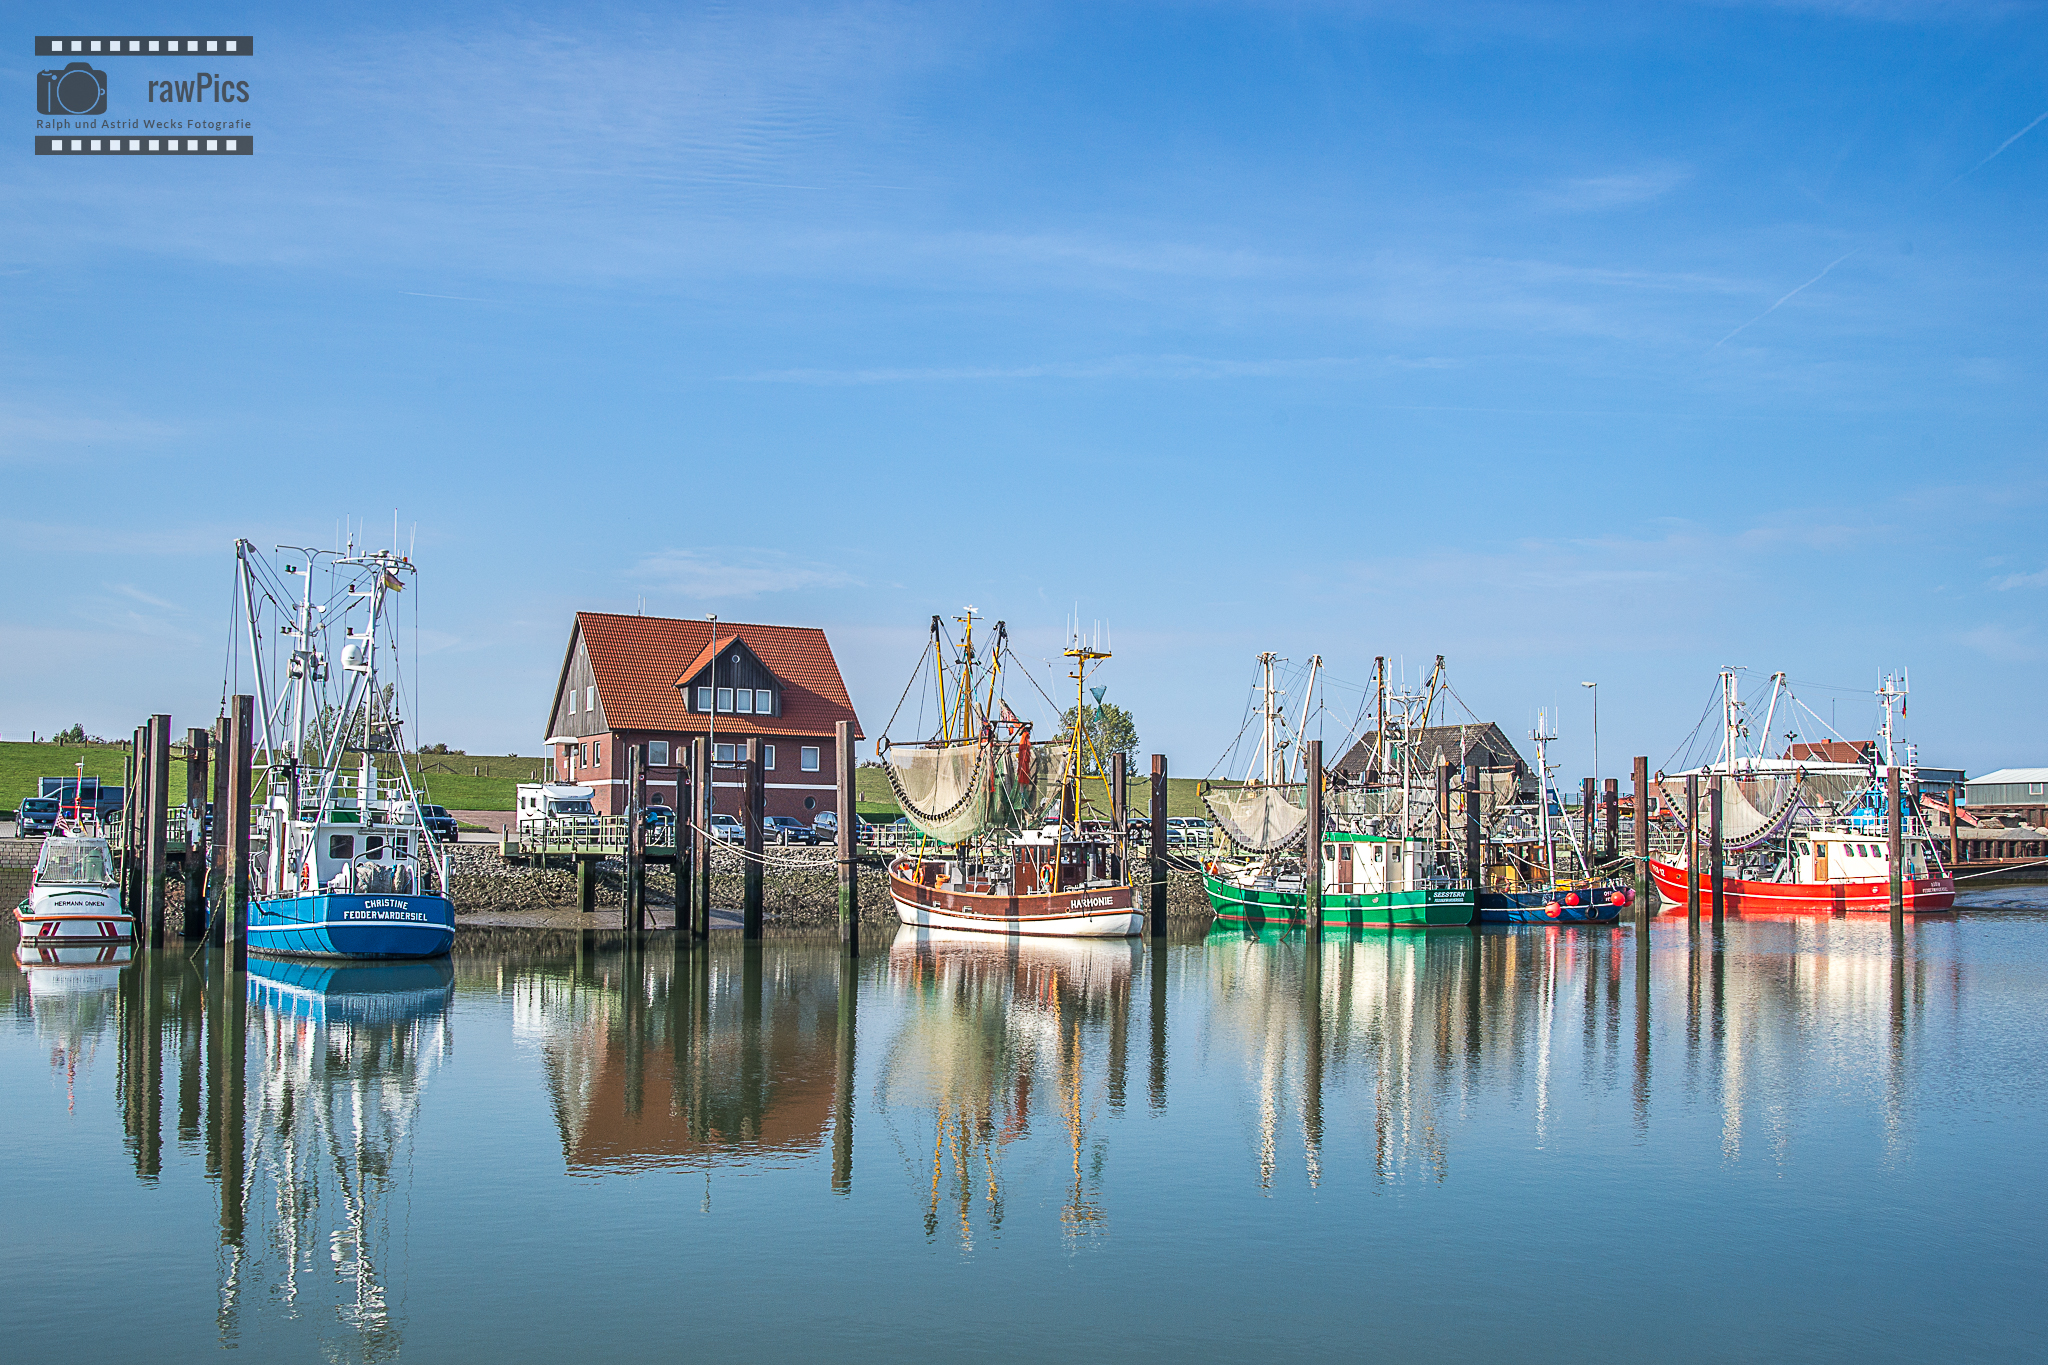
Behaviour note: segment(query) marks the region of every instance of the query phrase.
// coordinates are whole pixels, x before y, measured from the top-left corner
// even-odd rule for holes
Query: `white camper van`
[[[516,787],[516,818],[520,833],[539,833],[548,828],[559,830],[594,824],[596,819],[593,803],[594,789],[588,786],[557,783],[522,783]]]

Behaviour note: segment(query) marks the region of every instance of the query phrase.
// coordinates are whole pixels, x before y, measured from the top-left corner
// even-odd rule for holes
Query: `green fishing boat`
[[[1433,794],[1421,785],[1402,748],[1389,743],[1391,762],[1374,766],[1384,780],[1353,785],[1323,774],[1325,829],[1310,831],[1306,780],[1294,781],[1286,753],[1292,745],[1272,672],[1277,655],[1261,654],[1262,732],[1253,773],[1238,785],[1205,787],[1203,798],[1232,852],[1203,862],[1204,888],[1218,920],[1254,926],[1308,925],[1310,920],[1303,854],[1314,844],[1321,857],[1318,923],[1336,928],[1464,926],[1474,922],[1476,894],[1438,808],[1443,785]],[[1381,683],[1381,735],[1404,737],[1411,709],[1426,718],[1436,690],[1412,698],[1387,696]],[[1313,657],[1302,711],[1305,718],[1322,660]]]

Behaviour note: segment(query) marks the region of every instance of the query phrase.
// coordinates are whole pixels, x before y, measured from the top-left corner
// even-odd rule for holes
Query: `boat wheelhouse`
[[[19,957],[33,948],[92,948],[133,943],[135,919],[123,907],[114,856],[107,838],[52,834],[43,840],[32,875],[29,895],[18,904],[15,912],[20,928]]]

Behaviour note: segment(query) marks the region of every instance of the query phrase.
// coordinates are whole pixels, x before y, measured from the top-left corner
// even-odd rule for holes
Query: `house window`
[[[738,689],[735,694],[735,710],[742,714],[751,714],[753,710],[753,691],[749,689]]]
[[[592,760],[594,765],[598,766],[602,766],[603,762],[601,741],[592,743]]]
[[[715,763],[730,764],[736,762],[736,746],[729,743],[716,744]]]
[[[819,750],[818,746],[801,746],[800,751],[800,768],[806,772],[816,772],[820,770]]]
[[[757,714],[774,714],[774,701],[772,689],[756,689],[755,694],[755,710]]]
[[[708,713],[713,710],[713,688],[706,686],[701,686],[696,689],[696,711]]]
[[[329,859],[345,861],[353,858],[354,851],[354,836],[343,834],[329,835],[328,854]]]
[[[593,684],[585,689],[585,711],[593,714],[596,708],[595,688]]]
[[[571,688],[568,694],[568,714],[573,715],[577,714],[578,710],[578,689]]]
[[[718,688],[717,693],[717,711],[727,713],[732,712],[734,704],[732,688]]]
[[[815,810],[816,806],[816,797],[806,797],[804,801],[804,806],[806,810]]]
[[[775,745],[766,743],[763,747],[763,766],[765,770],[773,770],[775,766]]]
[[[2028,789],[2028,795],[2044,795],[2044,783],[2030,783]]]
[[[669,743],[665,741],[650,741],[647,746],[647,761],[650,766],[661,767],[668,767],[670,762]]]

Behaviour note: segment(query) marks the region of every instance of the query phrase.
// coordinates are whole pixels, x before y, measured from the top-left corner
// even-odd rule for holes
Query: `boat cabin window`
[[[385,841],[382,835],[364,835],[364,857],[373,860],[379,860],[383,859]]]
[[[407,836],[399,835],[392,837],[392,855],[394,859],[404,859],[409,857],[409,841]]]
[[[46,840],[40,857],[37,878],[41,882],[76,884],[93,884],[109,882],[112,878],[106,845],[91,841]]]
[[[351,860],[354,855],[354,836],[345,834],[334,834],[329,836],[328,857],[334,860]]]

